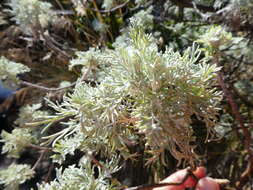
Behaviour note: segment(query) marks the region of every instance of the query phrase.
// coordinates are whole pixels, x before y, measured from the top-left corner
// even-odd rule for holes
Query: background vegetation
[[[59,189],[90,190],[117,189],[149,183],[156,183],[180,167],[204,165],[208,170],[208,174],[216,178],[230,179],[230,183],[222,188],[247,190],[253,188],[253,154],[252,150],[253,104],[253,62],[253,0],[50,0],[1,0],[0,5],[0,92],[7,88],[8,99],[0,97],[1,129],[0,188],[11,189]]]

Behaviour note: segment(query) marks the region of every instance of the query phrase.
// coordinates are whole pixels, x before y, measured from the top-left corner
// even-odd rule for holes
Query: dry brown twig
[[[119,5],[107,10],[103,10],[93,9],[91,7],[91,10],[102,13],[110,13],[122,8],[126,6],[130,1],[130,0],[127,1]]]
[[[46,152],[46,150],[42,150],[38,159],[32,168],[32,170],[35,170],[41,161],[44,156]]]
[[[75,82],[69,85],[64,87],[52,88],[46,87],[39,85],[35,84],[25,81],[21,81],[20,84],[27,86],[28,86],[39,89],[47,91],[58,91],[73,87],[77,84],[78,81]],[[84,72],[80,80],[80,81],[84,81],[87,80],[89,74],[91,70],[91,67],[89,67],[85,73]]]

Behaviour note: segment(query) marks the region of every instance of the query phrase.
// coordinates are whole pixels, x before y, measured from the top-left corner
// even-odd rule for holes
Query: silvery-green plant
[[[76,58],[71,61],[70,67],[83,66],[82,71],[86,78],[93,81],[93,85],[82,80],[78,79],[73,91],[64,95],[62,103],[48,101],[48,105],[55,110],[54,114],[42,116],[39,121],[32,121],[25,125],[33,128],[40,125],[43,137],[39,140],[43,146],[49,146],[53,149],[51,157],[54,162],[61,164],[66,160],[67,155],[74,155],[76,150],[82,151],[85,161],[82,165],[68,167],[64,170],[58,170],[56,179],[50,183],[38,185],[40,190],[50,189],[88,189],[94,190],[101,189],[115,189],[109,185],[110,174],[115,170],[110,168],[114,162],[118,164],[120,159],[138,159],[138,155],[128,150],[132,145],[145,144],[144,148],[150,164],[159,158],[163,158],[167,149],[172,155],[180,161],[185,161],[193,166],[197,156],[194,152],[194,141],[193,130],[191,126],[193,115],[206,124],[209,138],[217,119],[218,105],[222,94],[214,87],[216,72],[220,69],[215,65],[208,65],[205,60],[200,58],[201,52],[195,43],[182,54],[167,48],[164,52],[160,51],[153,36],[145,33],[146,27],[137,20],[133,19],[124,40],[123,44],[115,44],[114,49],[106,49],[102,50],[90,49],[85,52],[77,52]],[[93,168],[90,164],[93,155],[99,155],[111,164],[104,163],[104,167],[99,169],[99,178],[94,178]],[[50,128],[61,125],[61,130],[49,135]],[[10,148],[5,152],[10,152],[14,149]]]
[[[130,18],[130,22],[134,22],[142,28],[143,31],[149,31],[154,28],[153,27],[154,23],[153,22],[153,16],[151,13],[153,8],[151,5],[148,9],[144,10],[142,10],[133,15],[134,16]],[[116,38],[114,43],[113,44],[114,47],[116,48],[120,46],[121,47],[128,47],[130,42],[130,32],[131,28],[129,27],[125,27],[127,28],[123,28],[121,32],[122,34]]]
[[[231,43],[232,39],[232,34],[226,31],[223,27],[219,26],[211,26],[206,33],[202,35],[198,41],[204,44],[210,48],[214,49],[218,49],[222,46],[227,45],[225,44]]]
[[[18,79],[17,75],[20,74],[27,72],[31,71],[30,70],[28,67],[22,64],[11,61],[6,58],[2,56],[1,58],[0,56],[0,78],[1,82],[5,87],[9,88],[16,89],[18,85]]]
[[[95,53],[93,49],[90,53],[78,53],[78,59],[72,61],[72,66],[77,65],[78,60],[81,60],[80,65],[84,65],[86,71],[95,65],[99,65],[100,71],[105,77],[94,88],[88,84],[78,83],[73,93],[65,96],[62,104],[51,104],[58,114],[45,121],[50,128],[50,123],[60,120],[65,117],[73,117],[74,119],[64,122],[65,128],[56,134],[46,137],[46,144],[52,143],[54,151],[62,154],[64,159],[67,153],[73,153],[73,147],[85,152],[88,150],[95,153],[100,153],[105,155],[114,154],[118,151],[126,158],[130,157],[127,147],[127,142],[132,142],[136,143],[140,135],[144,135],[146,143],[146,150],[153,154],[154,158],[158,158],[167,148],[179,160],[186,160],[192,162],[196,158],[193,150],[194,146],[190,145],[194,142],[193,132],[191,127],[192,117],[194,115],[199,119],[204,121],[210,135],[215,124],[218,108],[218,104],[221,97],[220,93],[215,88],[211,88],[215,83],[214,77],[217,75],[214,73],[220,69],[214,65],[210,65],[199,58],[200,52],[196,45],[189,49],[182,55],[169,49],[164,52],[159,52],[154,39],[151,35],[144,33],[143,28],[134,21],[130,31],[130,37],[128,40],[129,46],[117,47],[113,50],[98,51],[98,56],[89,56]],[[75,146],[71,147],[71,145],[78,141]]]
[[[18,118],[14,123],[18,125],[20,126],[18,127],[25,127],[25,124],[30,122],[37,121],[42,117],[46,117],[44,116],[48,115],[48,112],[39,110],[42,106],[41,104],[35,104],[31,105],[28,105],[24,106],[19,109],[19,114]]]
[[[4,146],[2,148],[2,154],[7,153],[8,153],[8,157],[19,158],[20,154],[30,145],[37,142],[37,139],[32,134],[30,129],[22,128],[15,128],[11,133],[5,132],[7,131],[2,131],[1,136],[2,139],[0,141],[4,143]]]
[[[110,162],[106,162],[104,166],[107,170],[102,169],[98,167],[98,172],[99,174],[96,178],[94,175],[94,168],[97,166],[92,166],[90,163],[91,160],[87,159],[87,157],[83,157],[83,158],[80,163],[79,166],[72,165],[67,168],[63,170],[62,168],[56,170],[56,176],[55,180],[54,180],[49,183],[43,183],[39,185],[38,186],[38,190],[70,190],[68,189],[75,190],[115,190],[119,189],[119,184],[117,183],[109,183],[108,178],[113,173],[117,171],[118,171],[119,167],[117,166],[118,162],[116,160],[116,163],[113,157]]]
[[[29,165],[23,164],[12,164],[7,168],[3,170],[2,168],[0,171],[0,184],[4,184],[5,186],[5,190],[18,190],[19,188],[19,184],[23,184],[25,181],[30,179],[34,176],[34,172],[30,167]]]
[[[76,12],[77,12],[77,14],[82,16],[86,15],[86,9],[83,2],[81,1],[83,0],[71,0],[72,3],[74,7]]]
[[[113,6],[114,0],[104,0],[102,6],[103,8],[107,9],[111,9]]]
[[[18,24],[23,32],[27,34],[33,34],[34,32],[34,27],[36,27],[39,25],[42,27],[47,27],[50,22],[53,22],[56,17],[52,10],[52,6],[50,3],[41,1],[39,0],[9,0],[9,6],[12,8],[9,10],[13,16],[13,20]]]

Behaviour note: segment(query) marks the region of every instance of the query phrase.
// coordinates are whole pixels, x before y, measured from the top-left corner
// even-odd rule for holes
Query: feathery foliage
[[[6,57],[1,57],[0,60],[0,77],[1,83],[5,86],[9,88],[16,89],[17,87],[18,80],[17,75],[20,74],[27,72],[31,71],[30,70],[28,67],[22,64],[18,63],[16,63],[5,58]]]
[[[3,167],[0,173],[0,183],[8,189],[17,189],[36,172],[36,179],[31,182],[33,187],[41,190],[71,189],[104,190],[115,190],[142,183],[156,183],[174,169],[174,157],[180,167],[187,165],[198,166],[200,160],[207,164],[208,170],[212,168],[211,174],[218,176],[218,172],[236,181],[235,185],[244,183],[243,175],[239,175],[247,164],[251,164],[249,157],[250,140],[244,133],[248,131],[250,136],[252,131],[250,127],[252,120],[252,85],[250,80],[252,71],[252,2],[248,0],[202,0],[184,1],[110,0],[92,1],[68,0],[51,2],[42,0],[5,0],[9,9],[0,15],[0,26],[5,27],[8,16],[19,26],[12,26],[18,31],[10,34],[14,39],[3,40],[1,47],[10,46],[4,54],[11,58],[19,58],[19,52],[30,61],[31,75],[23,75],[26,82],[19,83],[31,87],[20,90],[33,89],[28,93],[34,104],[27,104],[19,109],[18,119],[13,119],[14,128],[11,132],[1,131],[2,152],[7,160],[12,159],[18,163],[28,163],[23,160],[24,154],[31,154],[34,166],[30,169],[27,165],[11,165],[12,169]],[[18,88],[18,75],[27,72],[29,68],[0,57],[0,78],[6,87]],[[19,89],[11,99],[18,98]],[[50,93],[43,102],[41,96]],[[5,9],[6,4],[2,4],[0,9]],[[240,143],[243,134],[246,140]],[[60,88],[49,88],[58,84]],[[239,166],[238,172],[232,167]],[[37,176],[40,181],[36,188]],[[223,98],[220,90],[226,93]],[[1,34],[0,38],[10,35]],[[40,154],[32,154],[37,150]],[[214,137],[218,141],[211,141]],[[39,156],[38,161],[33,160]],[[246,180],[248,187],[250,182]],[[25,50],[23,55],[22,46]]]
[[[114,190],[119,189],[119,184],[115,183],[116,184],[109,184],[108,179],[105,179],[111,176],[110,175],[118,170],[117,162],[113,163],[115,160],[111,159],[113,160],[104,164],[104,166],[108,169],[106,170],[102,170],[104,169],[97,168],[99,171],[99,176],[95,178],[94,175],[94,169],[95,167],[90,164],[91,159],[90,161],[88,158],[84,157],[83,158],[80,163],[81,167],[77,167],[73,165],[63,170],[62,168],[56,170],[56,179],[53,181],[49,183],[45,183],[38,185],[38,189],[41,190],[70,190],[68,189],[77,190]]]
[[[164,52],[159,52],[156,44],[152,36],[144,33],[143,27],[133,22],[130,33],[129,43],[129,47],[118,47],[114,50],[98,51],[95,57],[96,51],[92,50],[82,53],[78,53],[78,58],[72,61],[71,67],[80,64],[87,70],[96,66],[100,69],[103,74],[104,78],[96,87],[92,87],[88,84],[79,83],[74,90],[74,93],[65,96],[62,104],[51,106],[58,112],[55,118],[59,119],[71,114],[74,119],[64,123],[66,127],[58,133],[47,137],[47,142],[53,143],[54,151],[62,153],[64,158],[67,152],[73,153],[75,147],[83,151],[88,150],[98,153],[99,152],[106,155],[112,154],[119,149],[122,156],[129,155],[126,142],[130,140],[135,142],[138,138],[138,134],[144,134],[146,142],[146,149],[157,158],[167,149],[179,160],[186,160],[192,163],[196,156],[193,152],[194,146],[191,145],[194,140],[191,127],[191,117],[194,115],[205,122],[210,135],[215,124],[219,101],[221,97],[219,92],[214,88],[209,88],[215,84],[214,78],[219,68],[214,65],[209,65],[199,58],[200,51],[195,45],[187,50],[183,55],[168,49]],[[58,140],[64,138],[64,140]]]
[[[1,168],[0,173],[0,184],[4,184],[6,190],[18,190],[19,188],[19,184],[21,184],[30,179],[34,176],[34,171],[32,170],[31,169],[29,165],[23,164],[11,164],[7,169],[3,170]]]
[[[10,0],[9,5],[11,8],[11,10],[9,10],[13,16],[13,20],[21,27],[22,31],[28,34],[32,34],[34,33],[33,28],[38,26],[39,25],[43,27],[47,27],[50,22],[53,22],[54,18],[56,17],[51,10],[52,6],[50,3],[41,1],[39,0]]]
[[[17,158],[19,157],[21,152],[25,150],[26,147],[32,143],[35,143],[36,141],[35,137],[31,134],[31,129],[17,128],[10,133],[6,132],[7,131],[2,131],[1,136],[2,139],[1,142],[4,142],[4,146],[2,148],[2,153],[8,153],[8,156],[11,157]]]

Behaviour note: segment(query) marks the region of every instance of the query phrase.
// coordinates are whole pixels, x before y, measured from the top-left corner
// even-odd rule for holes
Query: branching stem
[[[32,168],[32,170],[35,170],[41,161],[44,156],[46,152],[46,150],[42,150],[40,156]]]
[[[219,72],[217,78],[218,78],[218,82],[230,106],[231,106],[232,112],[235,117],[235,118],[239,123],[240,129],[242,129],[244,137],[244,143],[245,149],[246,149],[249,156],[248,165],[247,167],[240,177],[240,179],[236,182],[236,186],[239,190],[243,186],[247,179],[253,171],[253,153],[251,147],[251,135],[247,127],[245,127],[242,117],[239,111],[238,106],[235,101],[232,94],[228,89],[226,86],[222,72]],[[219,55],[217,52],[214,56],[214,61],[217,65],[221,65],[219,63]]]
[[[64,87],[52,88],[42,86],[35,84],[25,81],[24,81],[19,82],[23,85],[29,86],[35,88],[47,91],[58,91],[73,87],[77,84],[77,81],[72,83],[72,84],[69,85]],[[91,70],[91,67],[89,67],[85,73],[84,72],[81,78],[81,81],[83,81],[87,80],[89,74]]]

